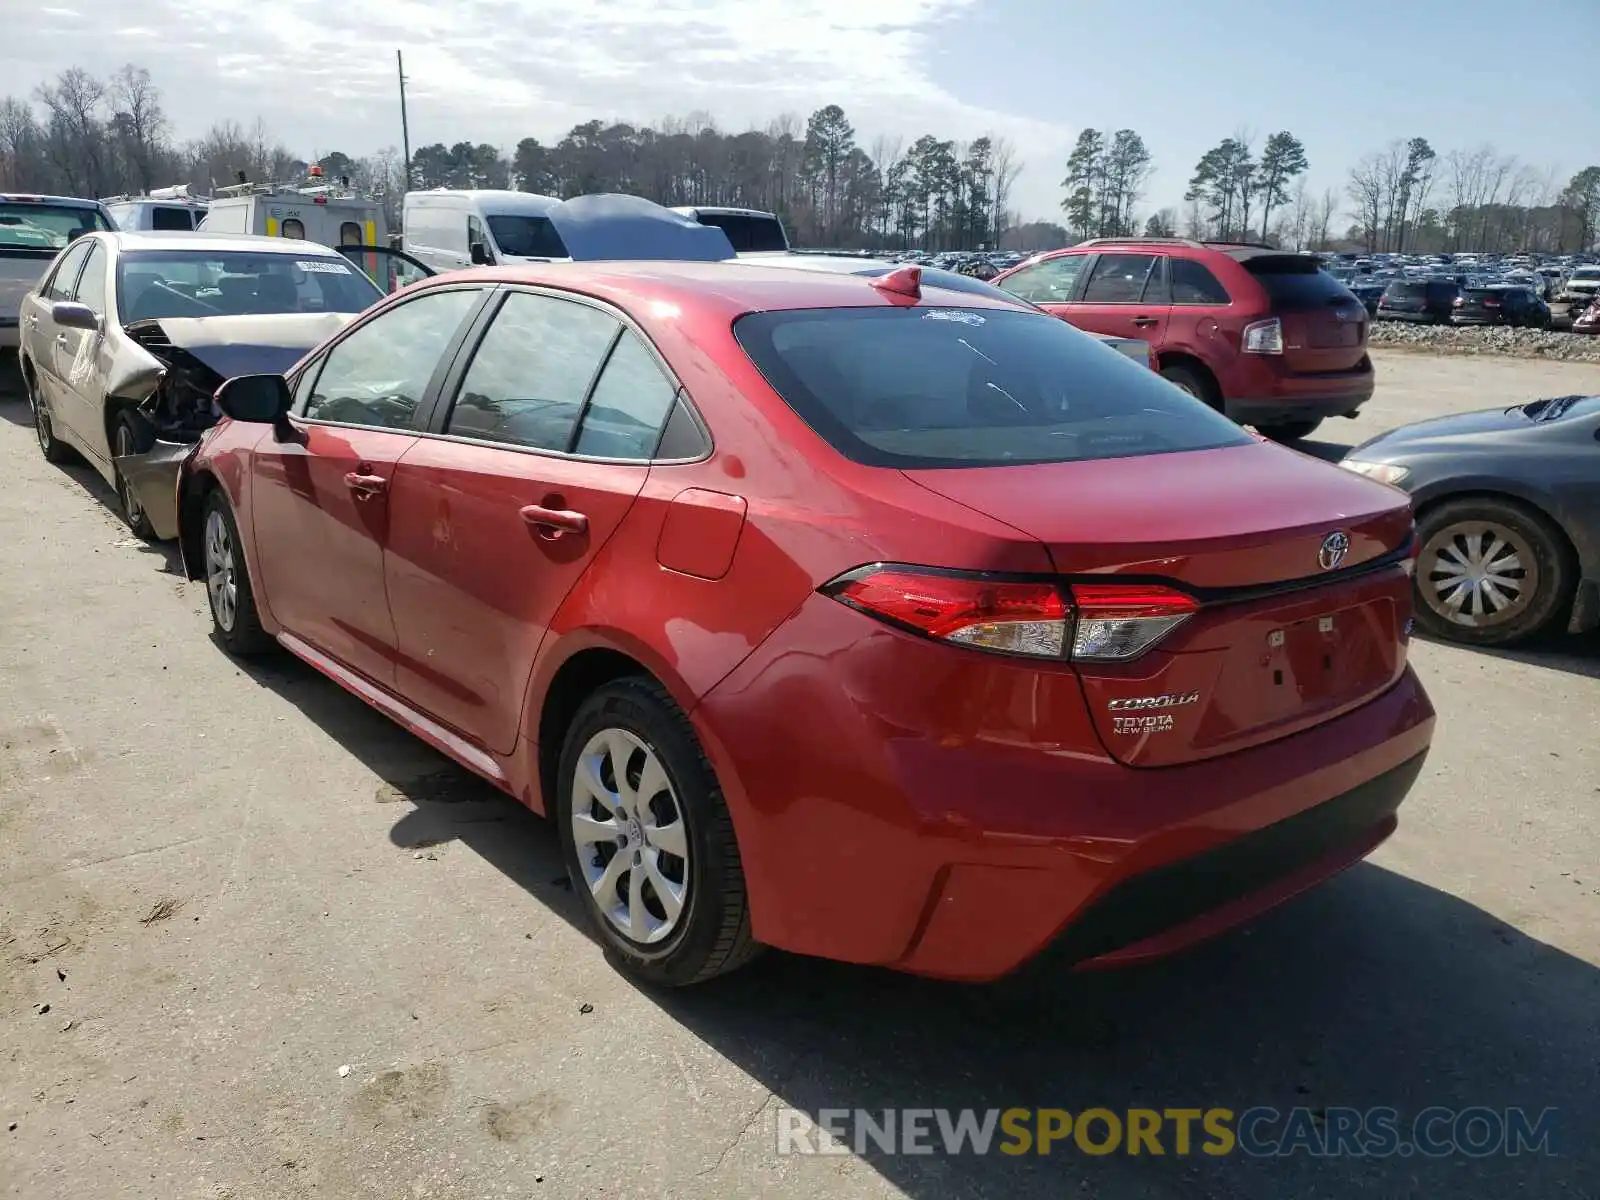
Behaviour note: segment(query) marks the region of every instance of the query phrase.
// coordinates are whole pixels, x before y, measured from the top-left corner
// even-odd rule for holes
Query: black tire
[[[1510,498],[1473,497],[1443,502],[1425,510],[1418,519],[1419,556],[1416,573],[1415,617],[1424,630],[1435,637],[1477,646],[1506,645],[1548,632],[1568,611],[1576,586],[1576,574],[1566,538],[1544,515]],[[1449,578],[1440,568],[1439,547],[1455,543],[1449,531],[1481,525],[1521,539],[1532,560],[1534,575],[1530,598],[1518,610],[1502,617],[1463,611],[1464,620],[1450,618],[1437,585]],[[1483,604],[1475,595],[1464,602],[1463,609]],[[1521,579],[1528,580],[1528,567],[1520,569]],[[1512,541],[1519,563],[1522,551]]]
[[[156,439],[155,431],[146,418],[136,410],[124,409],[117,414],[111,425],[111,450],[113,458],[128,454],[146,453],[154,444]],[[132,490],[123,479],[120,470],[115,472],[119,504],[122,514],[130,529],[136,536],[147,541],[154,539],[154,528]]]
[[[1320,427],[1322,419],[1316,418],[1263,425],[1259,424],[1254,427],[1264,436],[1274,441],[1282,443],[1304,439]]]
[[[1185,365],[1177,364],[1160,368],[1161,377],[1213,408],[1219,407],[1214,388],[1206,377],[1198,371]]]
[[[277,643],[261,626],[237,525],[225,494],[219,486],[208,494],[204,503],[200,543],[202,576],[206,581],[215,639],[230,654],[243,658],[259,656],[273,649]],[[233,589],[232,615],[229,620],[218,582],[213,580],[213,548],[210,542],[214,519],[220,522],[227,539]]]
[[[761,949],[751,935],[748,904],[740,854],[732,822],[713,771],[684,713],[656,680],[637,675],[605,684],[585,699],[574,716],[563,743],[555,797],[555,816],[570,881],[609,957],[619,970],[650,986],[680,987],[701,982],[744,966]],[[580,757],[592,738],[606,729],[620,729],[634,736],[655,754],[666,774],[678,814],[685,824],[689,853],[682,915],[660,942],[646,945],[624,935],[599,908],[583,869],[573,831],[573,793]],[[607,864],[596,843],[594,866]]]
[[[55,466],[73,462],[78,456],[74,450],[55,436],[52,419],[45,398],[33,385],[31,372],[24,369],[22,373],[25,394],[32,410],[37,440],[44,459]]]

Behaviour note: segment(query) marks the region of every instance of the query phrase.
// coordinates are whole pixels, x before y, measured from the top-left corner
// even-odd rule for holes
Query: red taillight
[[[1155,585],[1072,584],[1070,604],[1061,586],[1053,582],[996,578],[981,574],[892,565],[861,567],[824,586],[823,593],[879,620],[934,639],[994,652],[1085,661],[1124,661],[1137,657],[1186,620],[1199,606],[1191,596]]]
[[[1487,308],[1500,307],[1501,302],[1495,299],[1487,299],[1487,298],[1481,301],[1482,305]]]
[[[1109,583],[1074,583],[1070,589],[1077,609],[1071,656],[1079,661],[1124,661],[1137,657],[1186,621],[1200,607],[1193,597],[1164,586]]]

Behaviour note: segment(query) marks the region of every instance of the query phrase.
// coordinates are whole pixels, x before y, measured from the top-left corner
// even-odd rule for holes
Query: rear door
[[[1316,260],[1308,255],[1262,254],[1244,258],[1241,264],[1266,293],[1272,314],[1282,322],[1284,365],[1292,372],[1306,374],[1352,371],[1361,367],[1367,352],[1367,309],[1346,286],[1318,267]]]
[[[1075,326],[1098,333],[1138,338],[1159,346],[1164,337],[1169,314],[1161,256],[1142,252],[1110,252],[1097,255],[1079,298],[1063,306],[1063,316]]]
[[[68,298],[85,305],[101,317],[102,329],[92,330],[69,328],[58,329],[55,341],[56,367],[61,386],[57,415],[66,419],[75,434],[77,443],[104,471],[110,468],[111,450],[105,425],[106,381],[110,371],[110,352],[103,329],[108,310],[110,256],[106,242],[96,240],[89,244],[89,253]]]
[[[1233,334],[1232,343],[1237,344],[1240,324],[1227,289],[1202,262],[1175,254],[1164,258],[1165,274],[1160,282],[1168,302],[1165,344],[1170,349],[1184,349],[1205,360],[1215,357],[1218,351],[1218,331],[1225,330]]]
[[[35,370],[40,389],[51,408],[53,418],[69,426],[63,398],[64,382],[58,366],[57,339],[66,332],[57,328],[51,313],[53,303],[72,299],[77,278],[91,247],[89,243],[80,241],[65,253],[39,289],[23,300],[20,317],[22,343]]]
[[[535,656],[556,610],[629,511],[644,484],[659,433],[678,391],[652,349],[614,311],[572,298],[509,289],[480,339],[446,386],[431,429],[401,460],[391,492],[391,536],[385,569],[399,646],[398,688],[412,703],[487,749],[504,753],[514,748]]]

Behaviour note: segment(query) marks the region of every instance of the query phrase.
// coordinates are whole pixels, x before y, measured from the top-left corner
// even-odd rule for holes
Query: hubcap
[[[126,516],[130,524],[137,524],[142,514],[142,508],[133,490],[119,470],[117,476],[119,491]],[[119,425],[116,432],[116,442],[115,453],[118,458],[136,453],[136,449],[132,433],[126,425]]]
[[[578,862],[597,906],[617,932],[641,945],[661,942],[678,926],[688,897],[690,848],[683,811],[657,753],[635,734],[617,727],[598,731],[581,750],[572,789],[571,832]]]
[[[1452,623],[1475,628],[1493,627],[1515,619],[1530,606],[1541,585],[1537,561],[1527,541],[1513,529],[1495,522],[1460,522],[1437,532],[1424,546],[1419,561],[1420,590],[1424,600],[1435,613]]]
[[[231,537],[221,511],[214,509],[208,514],[205,529],[205,561],[208,595],[212,611],[218,626],[226,632],[233,631],[237,608],[237,584],[234,553]]]

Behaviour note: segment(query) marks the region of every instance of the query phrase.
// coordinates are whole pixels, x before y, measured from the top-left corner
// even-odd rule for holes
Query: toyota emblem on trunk
[[[1335,570],[1347,555],[1350,545],[1349,537],[1345,532],[1337,531],[1326,535],[1321,544],[1318,557],[1320,567],[1324,570]]]

